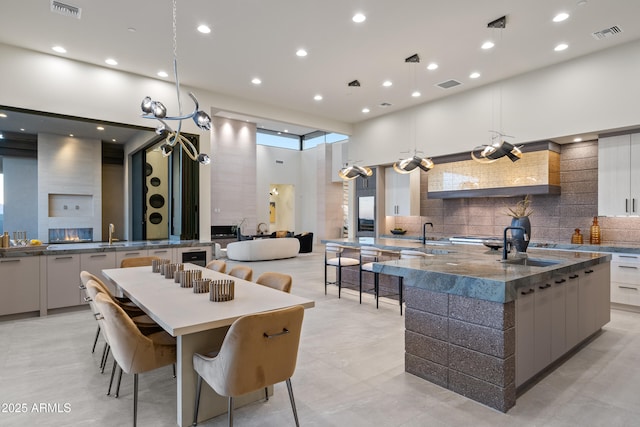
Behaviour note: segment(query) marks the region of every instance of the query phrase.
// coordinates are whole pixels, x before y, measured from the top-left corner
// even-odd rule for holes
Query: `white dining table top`
[[[224,302],[213,302],[209,300],[209,293],[194,293],[192,288],[183,288],[172,279],[167,279],[159,273],[153,273],[151,266],[127,268],[104,269],[102,273],[128,297],[139,306],[156,322],[173,336],[178,336],[230,325],[238,318],[245,315],[299,305],[309,308],[314,307],[315,301],[270,288],[191,264],[185,264],[185,270],[199,269],[203,271],[203,277],[214,279],[233,279],[235,283],[235,299]]]

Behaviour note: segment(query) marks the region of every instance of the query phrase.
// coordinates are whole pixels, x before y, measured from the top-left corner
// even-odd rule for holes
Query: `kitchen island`
[[[573,352],[600,330],[610,319],[609,274],[610,254],[529,249],[527,261],[512,258],[507,262],[501,262],[501,252],[490,250],[482,245],[450,245],[443,242],[419,242],[397,239],[331,240],[347,246],[374,246],[390,250],[417,249],[433,255],[422,259],[405,259],[374,263],[373,270],[383,274],[403,277],[405,288],[405,370],[415,375],[498,410],[506,412],[515,405],[518,388],[523,389],[539,375]]]

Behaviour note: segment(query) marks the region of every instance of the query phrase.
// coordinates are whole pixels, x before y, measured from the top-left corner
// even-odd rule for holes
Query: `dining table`
[[[177,350],[176,372],[177,380],[177,425],[182,426],[192,425],[196,391],[197,375],[194,370],[192,360],[194,353],[206,353],[218,350],[231,324],[240,317],[257,313],[300,305],[306,308],[312,308],[315,304],[313,300],[277,290],[195,265],[187,263],[182,267],[186,270],[201,270],[203,278],[234,281],[234,299],[217,303],[209,299],[209,292],[196,294],[192,288],[183,287],[172,278],[167,278],[159,273],[153,272],[151,266],[127,268],[103,269],[103,274],[120,292],[136,304],[168,333],[176,338]],[[215,393],[210,387],[203,385],[198,421],[202,421],[226,412],[228,399]],[[260,390],[234,399],[235,404],[239,406],[254,402],[264,397],[264,391]]]

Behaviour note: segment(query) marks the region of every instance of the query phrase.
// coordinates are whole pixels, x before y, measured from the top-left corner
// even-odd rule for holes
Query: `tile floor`
[[[324,296],[322,251],[319,246],[314,253],[287,260],[251,263],[255,276],[264,271],[283,271],[294,276],[293,293],[314,299],[317,307],[306,311],[297,369],[292,380],[301,426],[625,426],[640,425],[640,314],[613,310],[611,323],[580,352],[519,397],[516,406],[505,415],[403,372],[403,321],[395,301],[390,300],[377,310],[370,295],[365,296],[360,306],[355,293],[346,290],[338,301],[336,287],[330,287],[328,296]],[[92,355],[90,349],[96,326],[87,309],[29,319],[0,322],[0,426],[131,426],[133,377],[124,376],[120,398],[105,396],[109,376],[98,372],[100,350]],[[140,375],[139,426],[175,426],[175,382],[168,367]],[[276,385],[274,398],[235,410],[235,426],[280,426],[294,425],[285,384]],[[226,415],[199,425],[226,426]],[[26,412],[15,412],[25,406]]]

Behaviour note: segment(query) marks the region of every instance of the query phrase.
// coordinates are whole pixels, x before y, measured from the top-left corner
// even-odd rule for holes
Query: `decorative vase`
[[[512,219],[511,226],[516,227],[522,227],[526,230],[524,232],[519,229],[511,229],[511,234],[514,247],[517,252],[526,252],[529,242],[531,238],[531,226],[530,221],[528,215],[523,217],[515,217]],[[525,239],[525,232],[527,237]]]

